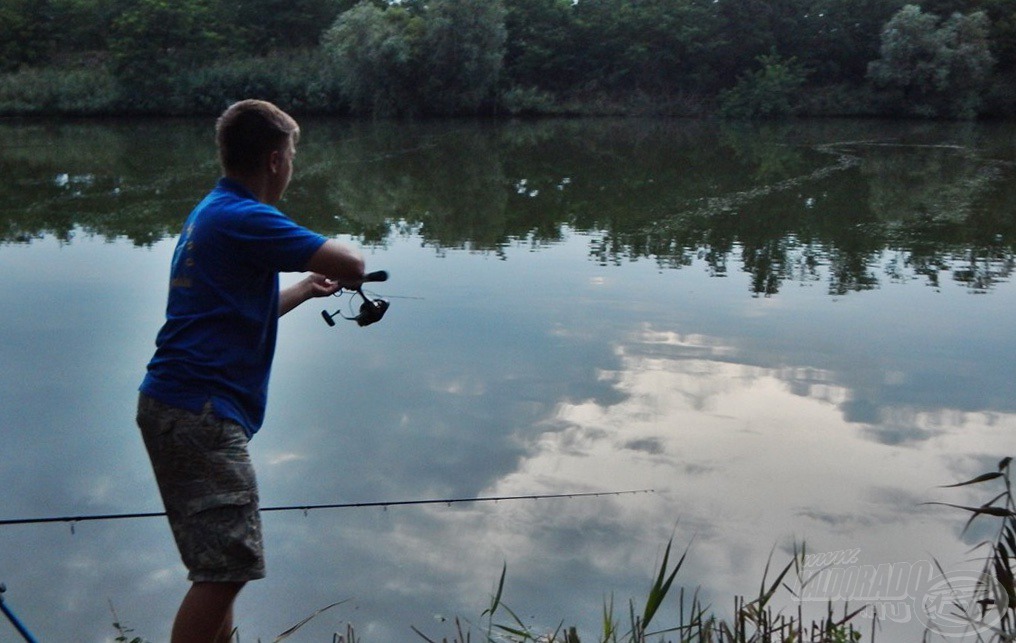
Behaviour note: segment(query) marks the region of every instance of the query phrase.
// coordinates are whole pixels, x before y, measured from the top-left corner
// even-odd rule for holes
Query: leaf
[[[662,563],[656,581],[651,588],[644,611],[641,624],[643,628],[647,628],[668,592],[675,577],[682,566],[688,552],[687,548],[668,577],[665,579],[672,542],[672,538],[668,543],[665,550]]]
[[[979,507],[973,507],[941,502],[927,502],[921,504],[946,506],[972,512],[972,514],[963,527],[964,533],[976,517],[983,514],[999,517],[1010,518],[1016,517],[1016,513],[1006,508],[991,506],[990,502],[986,504]],[[999,496],[990,501],[993,502],[1002,496]]]
[[[273,640],[273,643],[277,643],[284,640],[290,636],[311,620],[327,610],[344,603],[349,599],[333,603],[318,610],[281,634]]]
[[[982,474],[972,479],[963,482],[947,485],[941,485],[940,488],[952,488],[975,484],[1002,477],[1003,474],[999,472],[991,472]]]
[[[414,625],[410,625],[410,629],[423,639],[429,643],[438,643],[432,639],[431,639],[418,630]]]
[[[492,616],[499,606],[503,592],[504,585],[506,574],[506,562],[504,562],[497,589],[489,607],[481,613],[481,617],[489,614]]]

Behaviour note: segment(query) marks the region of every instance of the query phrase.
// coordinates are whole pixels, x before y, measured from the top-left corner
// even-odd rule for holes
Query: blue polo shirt
[[[263,424],[269,378],[276,342],[279,305],[278,272],[304,271],[311,256],[324,244],[326,238],[295,223],[273,206],[262,203],[239,183],[224,177],[189,215],[172,258],[166,319],[156,338],[156,350],[139,390],[145,394],[171,406],[198,413],[209,399],[217,416],[240,423],[250,438]]]

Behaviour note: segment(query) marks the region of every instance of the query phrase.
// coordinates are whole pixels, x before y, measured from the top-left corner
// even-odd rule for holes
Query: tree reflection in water
[[[569,231],[590,235],[590,259],[603,264],[648,258],[667,268],[684,268],[696,257],[703,259],[714,276],[722,277],[735,267],[750,274],[752,295],[774,296],[789,282],[824,282],[831,296],[875,288],[885,280],[920,279],[937,288],[947,278],[980,293],[1012,275],[1016,193],[1012,180],[1012,151],[993,147],[1000,138],[989,126],[849,122],[737,127],[683,121],[581,120],[576,121],[380,123],[317,121],[305,122],[297,179],[284,207],[296,218],[329,234],[352,234],[371,244],[414,233],[438,253],[457,248],[497,254],[508,244],[523,241],[537,248],[558,241]],[[197,196],[214,180],[217,170],[205,123],[192,121],[135,123],[59,123],[5,124],[0,160],[9,178],[1,187],[0,243],[23,243],[47,234],[69,242],[75,233],[128,238],[142,246],[172,235]]]

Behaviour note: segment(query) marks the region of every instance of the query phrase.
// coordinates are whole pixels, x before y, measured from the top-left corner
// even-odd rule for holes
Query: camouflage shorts
[[[242,582],[265,577],[265,570],[257,487],[254,472],[247,449],[247,438],[240,425],[216,416],[208,402],[199,414],[169,406],[142,394],[139,400],[137,419],[149,454],[172,531],[191,582]]]

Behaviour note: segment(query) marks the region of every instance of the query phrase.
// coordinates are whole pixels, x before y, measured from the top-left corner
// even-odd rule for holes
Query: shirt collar
[[[245,198],[257,201],[257,197],[252,192],[239,182],[228,177],[222,176],[217,183],[217,188],[226,190]]]

